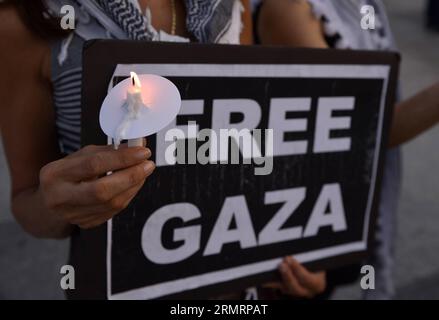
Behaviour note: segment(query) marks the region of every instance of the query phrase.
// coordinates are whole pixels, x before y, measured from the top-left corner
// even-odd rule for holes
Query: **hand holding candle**
[[[105,222],[126,208],[141,188],[148,177],[153,173],[155,166],[153,162],[149,160],[151,153],[149,149],[141,147],[131,148],[124,147],[114,151],[110,146],[87,146],[65,158],[50,163],[43,167],[40,173],[40,182],[37,193],[42,200],[44,211],[53,217],[57,222],[76,225],[84,229],[95,227]],[[109,171],[113,171],[113,175],[104,175]]]

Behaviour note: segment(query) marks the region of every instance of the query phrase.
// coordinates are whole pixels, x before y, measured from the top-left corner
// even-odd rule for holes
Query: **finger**
[[[103,204],[88,206],[66,206],[62,208],[63,214],[64,219],[73,224],[79,224],[92,221],[93,220],[97,220],[110,214],[111,217],[118,213],[127,207],[131,201],[136,195],[140,189],[143,185],[143,182],[121,194],[107,203]],[[107,221],[104,218],[103,222]]]
[[[92,219],[84,220],[82,220],[75,224],[82,229],[89,229],[97,227],[105,223],[109,220],[113,218],[113,217],[116,213],[109,212],[101,215]]]
[[[99,225],[107,221],[125,209],[136,195],[143,185],[142,183],[128,190],[111,201],[107,204],[76,208],[71,208],[71,213],[66,215],[72,224],[76,224],[82,226],[89,225]]]
[[[118,147],[117,149],[114,148],[114,145],[110,145],[108,151],[112,150],[116,150],[129,148],[128,147],[128,143],[121,143]],[[91,177],[90,180],[98,179],[100,177],[98,176],[93,176],[95,177]],[[113,173],[112,170],[111,172],[107,172],[107,175]]]
[[[286,260],[291,270],[301,285],[315,293],[321,291],[321,283],[320,274],[316,274],[309,271],[301,264],[297,260],[292,257],[287,257]]]
[[[280,264],[280,265],[279,269],[285,288],[289,294],[294,296],[296,297],[300,297],[304,298],[309,296],[309,293],[307,289],[301,286],[296,278],[292,272],[288,264],[284,261]]]
[[[151,161],[145,161],[135,166],[122,170],[116,172],[112,174],[93,181],[80,183],[77,187],[79,191],[73,195],[70,202],[71,204],[80,205],[95,205],[104,204],[111,201],[112,199],[133,187],[137,186],[138,184],[143,183],[148,176],[151,175],[155,168],[155,164]]]
[[[111,150],[103,151],[92,154],[84,154],[82,155],[64,162],[62,166],[58,169],[61,170],[60,175],[65,177],[73,181],[84,181],[94,177],[103,175],[110,171],[114,171],[124,169],[138,164],[148,159],[151,155],[151,150],[141,147],[135,147],[131,148],[124,148],[117,150]]]
[[[89,145],[82,148],[76,152],[72,153],[65,157],[65,159],[72,158],[76,158],[79,156],[94,154],[100,152],[113,150],[113,149],[112,145]]]
[[[120,210],[115,210],[102,213],[101,214],[90,217],[87,219],[81,219],[81,220],[78,224],[78,226],[84,229],[88,229],[96,227],[105,223],[109,220],[113,218],[118,214],[122,212],[124,208],[128,205],[130,201],[128,201],[124,207]],[[134,194],[131,199],[136,195]]]
[[[113,174],[94,181],[85,186],[91,194],[92,200],[98,203],[109,202],[114,201],[114,198],[128,190],[142,183],[142,186],[147,177],[150,176],[155,169],[155,164],[151,161],[146,161],[138,165],[113,173]]]
[[[114,150],[114,145],[88,145],[73,153],[66,156],[64,159],[68,159],[75,158],[79,156],[90,155],[106,151],[110,151]],[[119,149],[125,148],[129,147],[127,143],[123,143],[118,146]],[[145,146],[145,144],[142,145]]]

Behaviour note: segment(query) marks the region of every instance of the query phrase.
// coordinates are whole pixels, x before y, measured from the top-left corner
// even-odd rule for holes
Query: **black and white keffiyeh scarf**
[[[145,16],[141,13],[132,1],[126,0],[94,0],[101,8],[112,20],[118,24],[130,39],[135,40],[151,40],[153,36],[147,27],[148,23]]]
[[[230,18],[232,14],[233,7],[236,0],[185,0],[186,12],[187,12],[186,25],[188,30],[194,37],[197,41],[205,43],[210,42],[216,42],[226,32],[230,25]],[[149,23],[146,17],[131,0],[93,0],[128,36],[131,40],[153,40],[153,34],[148,28]]]

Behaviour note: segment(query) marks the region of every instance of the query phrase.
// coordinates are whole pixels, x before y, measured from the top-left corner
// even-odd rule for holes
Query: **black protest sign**
[[[94,248],[105,252],[105,259],[92,267],[85,260],[94,258],[83,254],[81,265],[96,270],[105,266],[107,297],[111,299],[147,299],[169,297],[208,297],[272,279],[282,256],[291,255],[312,268],[329,268],[357,261],[365,255],[376,212],[383,158],[391,113],[397,66],[397,55],[368,52],[346,52],[276,48],[166,44],[146,44],[104,41],[91,43],[85,50],[84,85],[83,144],[102,144],[107,140],[98,126],[99,108],[111,78],[115,83],[127,77],[130,72],[158,74],[171,80],[180,91],[183,102],[180,114],[170,126],[148,140],[157,168],[129,207],[107,224],[107,228],[86,233],[87,240],[100,238]],[[103,56],[102,52],[112,52],[111,56]],[[102,260],[102,252],[93,259]],[[232,158],[237,149],[238,157]]]

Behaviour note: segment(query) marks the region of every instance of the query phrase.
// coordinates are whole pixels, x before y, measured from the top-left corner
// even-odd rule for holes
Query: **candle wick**
[[[135,85],[135,80],[133,76],[132,78],[132,82],[133,88]]]

